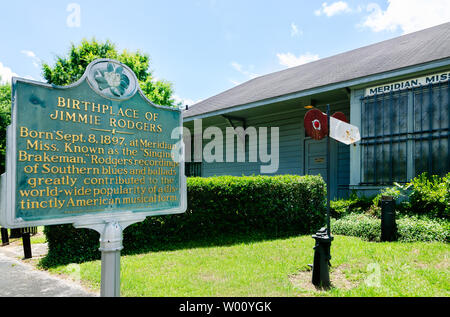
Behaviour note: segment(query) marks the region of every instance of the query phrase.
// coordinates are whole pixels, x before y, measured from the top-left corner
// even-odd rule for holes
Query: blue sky
[[[217,94],[255,77],[374,43],[435,25],[450,21],[450,0],[367,0],[329,1],[279,0],[131,0],[124,1],[46,0],[34,1],[16,0],[12,1],[2,1],[0,5],[2,38],[0,46],[0,74],[5,82],[13,75],[42,80],[40,65],[42,61],[53,63],[56,55],[66,55],[71,43],[78,43],[84,38],[108,39],[115,43],[119,49],[138,50],[148,53],[151,57],[151,67],[156,77],[172,82],[178,99],[190,104]]]

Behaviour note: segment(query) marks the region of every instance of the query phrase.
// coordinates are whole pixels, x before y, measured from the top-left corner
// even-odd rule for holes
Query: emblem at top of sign
[[[133,72],[125,65],[115,61],[109,60],[98,60],[92,63],[91,63],[87,72],[90,85],[95,90],[101,95],[110,99],[119,100],[128,99],[134,95],[138,87],[136,78]]]

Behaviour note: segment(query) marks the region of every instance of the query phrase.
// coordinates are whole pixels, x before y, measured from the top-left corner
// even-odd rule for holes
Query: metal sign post
[[[331,138],[348,145],[356,142],[360,140],[359,132],[358,128],[347,123],[344,113],[338,112],[330,116],[330,105],[327,103],[327,113],[325,114],[317,109],[310,110],[305,114],[304,124],[307,134],[315,140],[320,140],[327,136],[326,146],[327,194],[326,227],[320,229],[317,233],[311,237],[315,240],[312,282],[316,287],[327,288],[331,287],[329,271],[331,256],[331,244],[334,238],[331,234],[331,218],[330,211],[331,189]]]
[[[327,150],[326,148],[327,155],[326,153],[327,159],[327,231],[328,235],[332,240],[331,235],[330,214],[330,210],[331,188],[331,157],[330,148],[331,150],[330,142],[331,144],[330,135],[330,128],[329,128],[327,132]],[[330,105],[328,103],[327,106],[327,126],[330,127]]]
[[[100,235],[101,266],[101,290],[100,295],[103,297],[120,297],[120,255],[123,248],[123,230],[130,225],[145,220],[145,217],[139,217],[135,219],[126,221],[115,221],[117,220],[106,221],[96,224],[90,223],[92,224],[75,223],[74,228],[81,228],[96,230]]]
[[[316,234],[311,237],[316,241],[314,249],[315,250],[313,268],[312,282],[316,287],[329,288],[331,285],[329,274],[329,269],[331,257],[330,251],[333,238],[331,235],[330,214],[330,204],[331,192],[330,188],[331,180],[330,166],[331,168],[330,137],[330,114],[330,106],[327,104],[326,125],[326,134],[327,140],[326,144],[327,184],[327,200],[326,223],[326,227],[319,230]]]

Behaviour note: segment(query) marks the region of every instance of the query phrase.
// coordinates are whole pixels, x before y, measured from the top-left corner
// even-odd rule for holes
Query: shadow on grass
[[[125,235],[123,244],[124,248],[121,253],[123,255],[135,255],[152,252],[165,252],[199,248],[226,247],[241,244],[249,244],[259,242],[290,238],[305,235],[304,233],[292,232],[277,233],[269,232],[250,232],[246,233],[231,233],[209,236],[200,236],[187,238],[183,241],[165,237],[137,240],[136,237]],[[79,241],[77,242],[86,244],[78,249],[70,248],[50,248],[47,256],[42,259],[39,264],[42,268],[46,269],[72,263],[80,263],[98,260],[102,257],[99,250],[98,235],[92,231],[89,234],[89,241]]]
[[[124,249],[122,252],[123,255],[132,255],[150,252],[161,252],[174,251],[199,248],[227,247],[240,244],[249,244],[258,242],[271,241],[281,239],[286,239],[306,234],[292,233],[294,232],[277,234],[260,232],[250,232],[252,233],[240,234],[225,234],[209,237],[199,237],[188,239],[184,241],[170,241],[170,239],[163,241],[154,241],[153,244],[150,240],[148,245],[135,249],[131,248],[127,250],[127,246],[124,242]]]

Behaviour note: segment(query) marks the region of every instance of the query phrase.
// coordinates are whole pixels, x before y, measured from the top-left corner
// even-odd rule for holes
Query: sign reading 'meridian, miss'
[[[107,219],[113,216],[132,217],[138,213],[145,216],[179,213],[186,211],[186,190],[183,158],[174,159],[174,153],[182,151],[182,136],[172,139],[173,130],[182,127],[181,110],[153,105],[141,92],[136,76],[127,66],[113,60],[96,60],[89,65],[83,77],[75,84],[65,87],[58,87],[22,79],[13,78],[12,123],[8,128],[7,145],[7,171],[2,177],[1,215],[0,220],[2,226],[11,228],[38,225],[60,224],[92,219]]]
[[[409,89],[427,86],[431,84],[436,84],[448,81],[450,78],[450,70],[445,72],[437,73],[412,79],[395,82],[390,84],[386,84],[368,88],[365,91],[365,97],[372,96],[393,92],[405,89]]]

